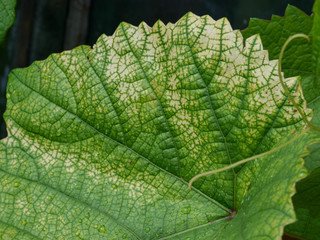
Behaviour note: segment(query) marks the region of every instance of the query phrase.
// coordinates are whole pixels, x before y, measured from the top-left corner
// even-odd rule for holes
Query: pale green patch
[[[223,172],[197,181],[190,192],[186,183],[196,174],[226,166],[239,160],[265,152],[287,141],[306,125],[283,93],[277,72],[277,61],[269,61],[267,51],[263,50],[260,38],[256,35],[246,40],[244,45],[241,33],[233,30],[226,18],[216,21],[207,16],[201,17],[188,13],[175,24],[164,25],[159,20],[152,28],[143,23],[136,27],[123,22],[112,36],[101,36],[93,48],[83,46],[58,54],[51,55],[47,60],[34,63],[26,69],[17,69],[11,72],[7,89],[8,105],[6,115],[9,136],[0,143],[0,174],[2,185],[0,191],[0,231],[8,235],[8,231],[36,238],[69,239],[87,238],[94,239],[171,239],[175,238],[220,239],[240,239],[236,235],[240,228],[242,239],[258,239],[258,228],[271,239],[280,238],[284,225],[295,220],[290,198],[294,191],[294,183],[304,175],[300,157],[306,154],[306,146],[315,141],[312,133],[308,132],[287,146],[232,171]],[[289,90],[304,113],[309,117],[311,113],[306,107],[297,78],[284,79]],[[247,224],[248,228],[242,228],[241,224]]]

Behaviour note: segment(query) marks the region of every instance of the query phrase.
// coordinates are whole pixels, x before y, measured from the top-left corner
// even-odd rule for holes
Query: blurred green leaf
[[[15,15],[14,9],[16,4],[16,0],[0,0],[0,45],[3,41],[7,31],[12,25],[14,21]]]

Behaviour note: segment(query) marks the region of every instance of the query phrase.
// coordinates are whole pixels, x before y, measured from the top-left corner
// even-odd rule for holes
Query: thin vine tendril
[[[291,95],[285,83],[284,82],[283,77],[281,73],[281,67],[283,55],[285,50],[288,45],[293,39],[300,38],[304,38],[310,42],[310,38],[304,34],[295,34],[287,39],[281,49],[278,61],[278,71],[279,79],[285,94],[297,110],[304,121],[305,121],[309,128],[306,129],[299,134],[292,138],[287,142],[280,145],[266,152],[250,157],[229,165],[225,167],[210,171],[199,174],[193,177],[189,182],[188,187],[190,191],[193,183],[200,178],[231,169],[243,164],[277,151],[282,148],[291,143],[300,137],[308,131],[313,130],[320,131],[319,127],[313,125],[308,119],[304,113]]]
[[[284,53],[285,50],[288,45],[293,39],[300,38],[304,38],[309,42],[310,42],[310,38],[307,35],[303,34],[295,34],[287,39],[283,46],[282,46],[279,57],[278,73],[280,81],[281,84],[285,94],[289,99],[293,105],[297,110],[301,116],[310,128],[311,129],[313,129],[317,131],[320,131],[320,128],[317,127],[312,124],[311,123],[301,109],[289,92],[289,91],[286,85],[283,80],[283,77],[281,73],[281,68],[282,60]]]
[[[189,182],[188,186],[189,190],[191,190],[192,184],[198,179],[202,177],[208,176],[213,174],[221,172],[234,168],[238,166],[256,159],[257,158],[262,157],[277,151],[281,149],[287,145],[293,142],[299,138],[308,131],[311,129],[307,128],[298,135],[297,135],[293,138],[292,138],[287,142],[276,147],[268,151],[251,157],[244,159],[232,164],[225,167],[210,171],[199,174],[192,178]]]

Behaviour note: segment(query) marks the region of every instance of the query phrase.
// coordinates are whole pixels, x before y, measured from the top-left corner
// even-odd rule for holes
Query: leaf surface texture
[[[54,54],[44,61],[35,62],[27,69],[17,69],[11,72],[7,89],[8,105],[5,115],[9,136],[0,143],[0,176],[2,184],[0,191],[0,233],[18,239],[68,239],[184,239],[188,237],[200,239],[262,239],[267,236],[272,239],[280,239],[284,225],[295,220],[290,197],[294,192],[294,183],[304,175],[301,156],[306,154],[306,146],[315,141],[314,134],[297,135],[305,125],[298,113],[283,94],[277,73],[277,61],[269,61],[267,51],[263,50],[258,34],[246,40],[244,46],[241,32],[232,30],[226,17],[216,21],[207,16],[201,17],[188,13],[175,24],[164,25],[160,20],[152,28],[141,22],[138,28],[126,23],[120,24],[113,36],[101,36],[93,48],[83,46],[58,54]],[[198,180],[188,192],[187,181],[197,174],[224,166],[269,150],[293,138],[287,147],[238,168]],[[296,77],[286,79],[287,85],[307,115],[311,113],[306,104]],[[227,219],[235,207],[237,214],[232,220]],[[245,222],[248,227],[242,227]]]

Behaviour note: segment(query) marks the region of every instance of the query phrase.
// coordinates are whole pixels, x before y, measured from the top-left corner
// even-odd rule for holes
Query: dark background
[[[5,97],[7,76],[12,68],[29,66],[33,61],[46,59],[51,53],[55,53],[70,49],[81,44],[93,45],[99,36],[103,33],[111,36],[122,20],[137,26],[141,21],[145,21],[148,25],[152,25],[160,18],[164,23],[175,22],[185,14],[190,11],[198,15],[203,15],[207,14],[216,19],[227,17],[234,29],[246,29],[250,17],[270,19],[272,14],[283,16],[287,5],[292,4],[310,15],[314,0],[215,0],[18,0],[16,8],[16,17],[14,25],[8,33],[5,43],[0,48],[0,126],[0,138],[6,137],[5,125],[2,116],[5,109],[6,101]]]

